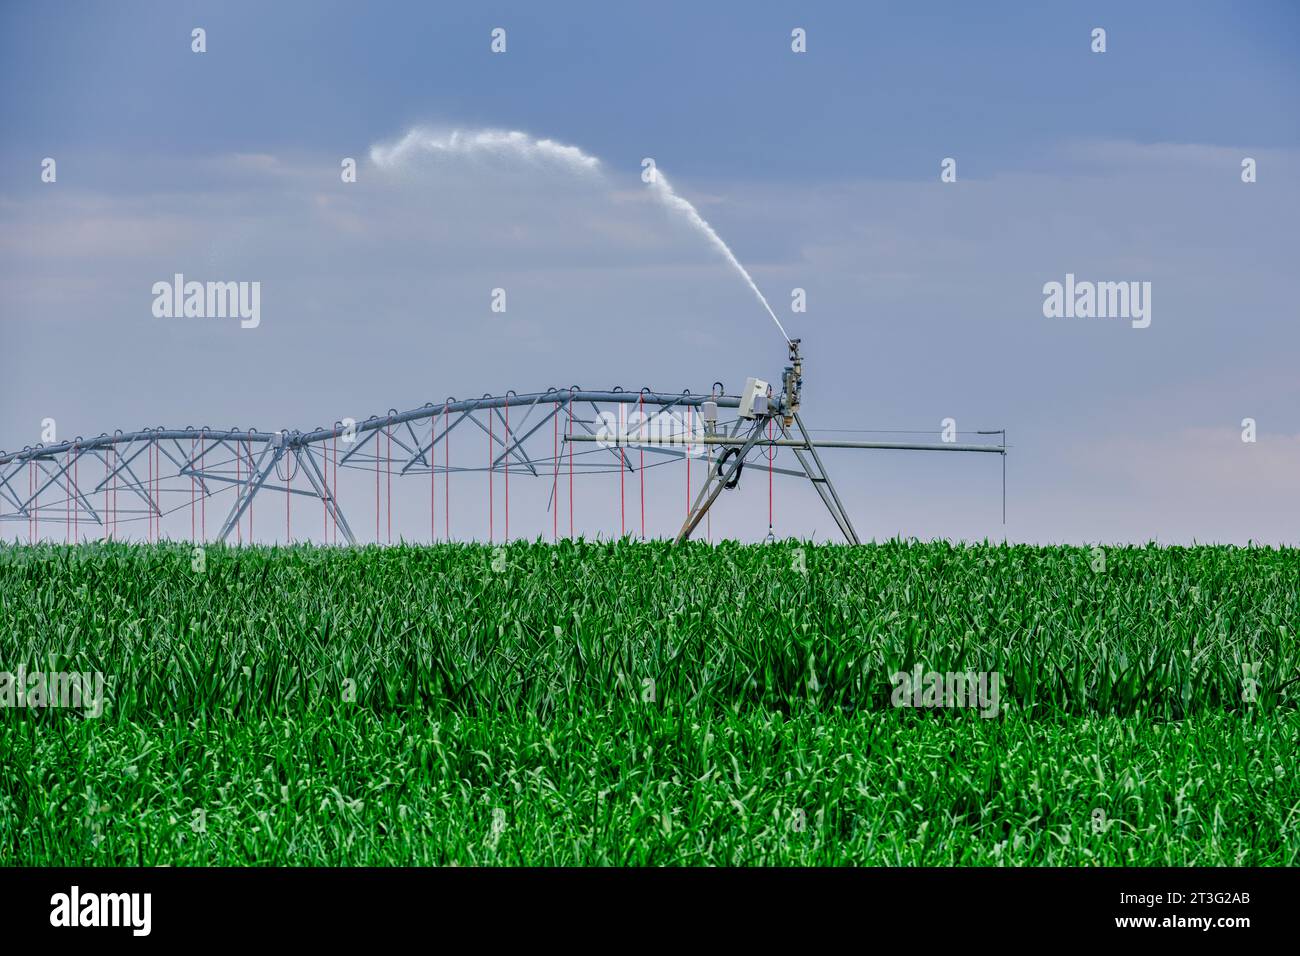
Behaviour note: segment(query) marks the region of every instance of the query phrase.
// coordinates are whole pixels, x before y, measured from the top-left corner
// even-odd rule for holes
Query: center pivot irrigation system
[[[808,479],[849,543],[861,542],[818,451],[822,448],[884,449],[987,453],[1003,456],[1003,515],[1005,520],[1005,430],[977,432],[999,438],[996,444],[813,440],[800,415],[803,370],[798,339],[793,339],[778,392],[756,377],[747,380],[741,395],[727,395],[720,382],[706,395],[571,388],[446,401],[359,422],[345,420],[313,431],[151,427],[0,453],[0,521],[26,522],[30,542],[63,535],[66,541],[125,538],[156,539],[179,536],[188,511],[190,540],[209,541],[207,506],[231,502],[214,534],[218,541],[253,541],[254,500],[267,492],[284,494],[286,539],[291,540],[291,502],[296,495],[315,499],[320,505],[320,541],[359,543],[340,500],[339,469],[374,473],[376,542],[381,538],[380,488],[387,487],[389,541],[392,534],[392,478],[426,478],[429,489],[430,537],[451,536],[452,476],[463,473],[488,473],[489,538],[495,538],[496,475],[504,476],[506,539],[510,538],[510,473],[548,481],[553,535],[559,538],[561,502],[567,485],[569,536],[574,536],[574,475],[619,473],[621,533],[626,533],[625,487],[629,476],[641,483],[641,535],[645,537],[645,477],[647,452],[661,464],[675,457],[686,461],[688,508],[675,542],[687,541],[724,491],[737,487],[747,462],[769,474],[769,540],[771,474]],[[452,436],[469,426],[485,436],[487,452],[458,450],[463,459],[453,465]],[[703,484],[691,499],[690,460],[706,465]],[[798,468],[776,467],[777,448],[791,451]]]

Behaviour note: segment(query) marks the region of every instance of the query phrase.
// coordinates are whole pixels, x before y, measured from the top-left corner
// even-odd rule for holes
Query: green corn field
[[[348,549],[164,545],[0,546],[0,682],[0,865],[1297,865],[1300,861],[1300,640],[1300,550],[1250,547],[1047,547],[891,542],[856,548],[789,542],[760,546],[579,541]],[[20,700],[18,674],[102,674],[103,710]],[[942,675],[984,675],[994,699],[944,698]],[[938,698],[899,693],[899,674],[939,675]]]

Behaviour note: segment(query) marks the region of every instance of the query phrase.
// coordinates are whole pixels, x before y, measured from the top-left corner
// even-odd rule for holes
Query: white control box
[[[753,377],[748,377],[741,395],[738,413],[740,418],[747,419],[754,419],[758,413],[766,413],[766,398],[769,386],[767,382]],[[755,405],[758,398],[764,398],[760,408],[756,410]]]

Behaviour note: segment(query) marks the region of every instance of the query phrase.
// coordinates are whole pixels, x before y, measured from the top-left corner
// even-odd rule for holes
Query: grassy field
[[[72,708],[0,707],[0,864],[482,864],[1295,865],[1300,862],[1300,640],[1300,551],[1253,548],[1049,548],[890,543],[855,549],[787,543],[766,547],[601,543],[334,549],[207,548],[199,567],[187,545],[0,546],[0,672],[102,672],[108,699],[98,719]],[[896,706],[899,671],[985,674],[1000,687],[994,706]]]

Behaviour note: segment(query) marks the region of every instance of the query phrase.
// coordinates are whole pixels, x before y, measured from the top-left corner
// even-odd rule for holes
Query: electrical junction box
[[[738,411],[739,417],[746,419],[752,419],[761,414],[766,414],[767,402],[768,383],[753,377],[746,379],[745,386],[740,397],[740,402]],[[756,407],[756,401],[761,398],[760,407]]]

